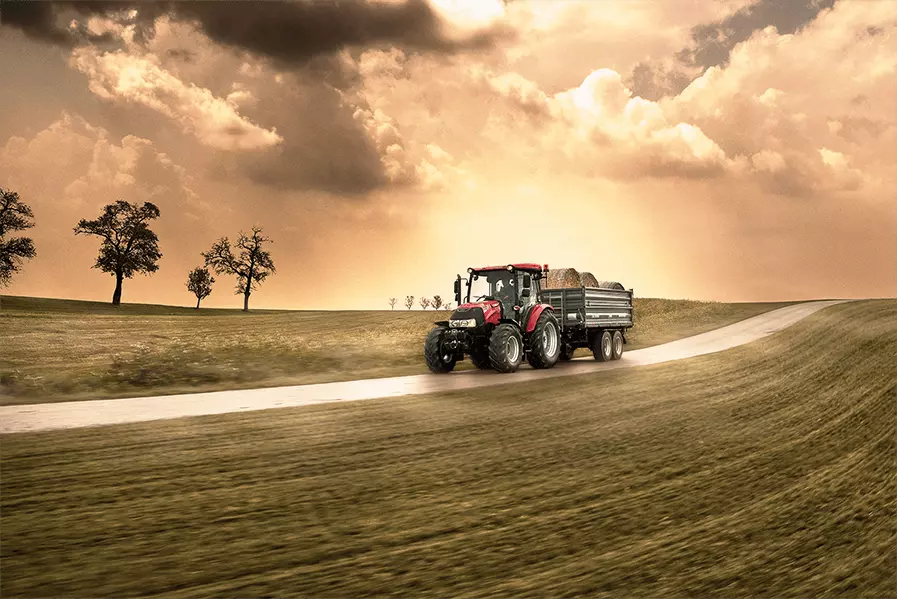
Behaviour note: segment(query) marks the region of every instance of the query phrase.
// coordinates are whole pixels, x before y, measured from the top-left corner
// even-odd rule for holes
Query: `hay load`
[[[546,287],[555,289],[560,288],[575,288],[581,286],[580,275],[574,268],[562,268],[560,269],[550,269],[548,272]]]
[[[587,287],[592,288],[600,288],[624,290],[625,288],[621,283],[613,281],[599,281],[592,273],[588,272],[579,273],[576,269],[570,268],[561,268],[559,269],[549,269],[544,287],[550,289]]]
[[[599,282],[593,274],[588,272],[582,272],[580,278],[581,286],[594,288],[595,287],[599,287]]]

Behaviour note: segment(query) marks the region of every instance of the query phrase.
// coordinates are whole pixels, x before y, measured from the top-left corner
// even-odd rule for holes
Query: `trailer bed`
[[[553,307],[562,331],[572,328],[599,329],[628,329],[634,325],[633,301],[633,290],[602,288],[580,287],[578,288],[542,289],[540,299]]]

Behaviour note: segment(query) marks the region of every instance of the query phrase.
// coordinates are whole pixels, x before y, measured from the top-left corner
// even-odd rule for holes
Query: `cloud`
[[[790,34],[797,31],[816,18],[821,11],[829,9],[835,4],[835,0],[792,0],[788,2],[782,2],[778,0],[758,0],[743,7],[736,12],[719,21],[697,25],[692,30],[692,45],[678,52],[679,59],[687,65],[705,68],[726,64],[732,49],[740,43],[750,38],[754,32],[772,27],[780,34]]]
[[[78,115],[66,112],[60,118],[29,140],[18,136],[12,136],[0,150],[0,170],[6,174],[9,186],[55,204],[58,209],[64,210],[86,206],[95,207],[123,197],[131,201],[153,201],[165,205],[173,199],[178,208],[200,207],[199,197],[191,190],[190,178],[184,169],[174,163],[168,155],[157,150],[150,140],[128,134],[118,141],[113,140],[105,129],[94,126]]]
[[[664,57],[639,62],[632,71],[630,83],[635,94],[654,100],[667,96],[675,96],[706,69],[727,64],[732,50],[739,44],[750,38],[756,32],[772,26],[779,34],[789,34],[798,31],[812,21],[823,11],[831,8],[836,0],[796,0],[785,2],[778,0],[753,0],[749,2],[732,3],[732,9],[718,19],[699,23],[691,27],[688,43],[675,54],[675,59]]]
[[[502,3],[492,0],[458,2],[414,0],[355,0],[344,2],[315,1],[261,2],[246,0],[219,2],[200,0],[144,2],[138,1],[72,0],[50,3],[12,0],[4,3],[4,25],[16,27],[35,39],[65,45],[74,45],[86,41],[67,27],[72,15],[104,15],[136,8],[140,20],[137,34],[140,39],[152,37],[155,18],[166,14],[177,20],[191,23],[217,43],[248,51],[288,64],[303,64],[315,56],[331,54],[348,47],[368,47],[383,44],[401,47],[416,51],[447,53],[489,47],[510,34],[494,13]],[[484,4],[492,6],[491,12],[484,13]]]
[[[507,101],[509,105],[531,117],[531,125],[537,132],[532,140],[539,144],[539,154],[549,157],[563,157],[558,168],[612,177],[663,176],[697,177],[717,176],[732,166],[724,151],[698,127],[690,123],[670,121],[660,104],[634,96],[623,84],[620,74],[611,69],[603,68],[590,73],[579,86],[548,96],[534,84],[515,73],[496,75],[482,69],[474,69],[473,79]],[[507,136],[507,129],[492,132],[496,140]],[[518,126],[520,121],[511,117],[505,124]]]
[[[119,12],[114,19],[103,13],[84,17],[84,30],[117,38],[122,48],[106,51],[92,45],[75,47],[69,65],[88,76],[89,88],[96,96],[125,108],[132,104],[147,107],[171,120],[208,147],[224,150],[241,150],[251,155],[216,158],[215,171],[231,180],[240,176],[276,189],[300,191],[319,190],[355,198],[381,188],[405,187],[431,189],[445,181],[436,171],[453,168],[445,162],[426,159],[426,140],[410,142],[401,134],[402,126],[381,107],[371,104],[377,101],[369,82],[387,81],[409,76],[403,70],[409,56],[398,48],[374,49],[355,54],[344,51],[310,57],[300,65],[285,66],[282,61],[258,61],[245,52],[222,51],[221,45],[197,28],[194,23],[162,15],[153,20],[153,36],[138,41],[136,12]],[[457,40],[491,25],[474,22],[464,31],[448,31],[443,34]],[[457,13],[456,6],[441,6],[441,16]]]
[[[897,23],[884,3],[874,3],[864,8],[856,4],[839,4],[832,10],[823,12],[797,34],[780,34],[770,26],[733,47],[728,64],[709,68],[677,95],[653,102],[632,92],[615,69],[603,68],[593,71],[578,85],[553,94],[514,71],[496,72],[481,66],[469,69],[471,83],[478,91],[503,101],[478,100],[492,112],[482,133],[506,153],[527,164],[595,177],[631,179],[643,176],[670,178],[720,178],[758,184],[766,191],[793,196],[857,190],[869,185],[879,187],[894,177],[893,166],[886,160],[888,145],[897,142],[897,101],[889,84],[897,70]]]
[[[748,157],[751,169],[770,191],[806,196],[821,191],[852,190],[864,185],[878,185],[893,177],[893,170],[881,158],[897,141],[897,100],[892,83],[897,72],[897,23],[887,2],[869,3],[840,3],[795,34],[780,34],[770,26],[734,47],[726,67],[711,67],[677,96],[660,102],[666,111],[699,126],[729,154]]]
[[[284,140],[274,129],[266,130],[238,114],[236,98],[228,99],[217,98],[208,90],[182,81],[161,67],[153,55],[134,55],[122,51],[102,52],[93,46],[74,49],[70,64],[88,77],[90,90],[99,97],[116,102],[131,102],[144,105],[176,121],[205,145],[222,150],[253,150],[275,146]]]

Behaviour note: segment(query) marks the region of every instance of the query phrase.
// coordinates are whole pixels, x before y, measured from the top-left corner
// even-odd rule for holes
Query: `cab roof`
[[[538,273],[543,271],[543,266],[535,263],[516,263],[516,264],[493,266],[489,266],[477,268],[473,268],[474,272],[505,270],[510,266],[517,270],[528,272]]]

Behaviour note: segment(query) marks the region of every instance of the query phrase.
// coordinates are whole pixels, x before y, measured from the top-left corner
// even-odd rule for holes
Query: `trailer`
[[[575,349],[582,347],[590,348],[596,360],[607,361],[620,359],[623,353],[623,345],[627,343],[626,334],[634,324],[633,297],[634,291],[625,289],[620,283],[602,283],[602,287],[582,287],[541,289],[540,302],[552,306],[561,329],[561,345],[560,360],[570,360]]]

